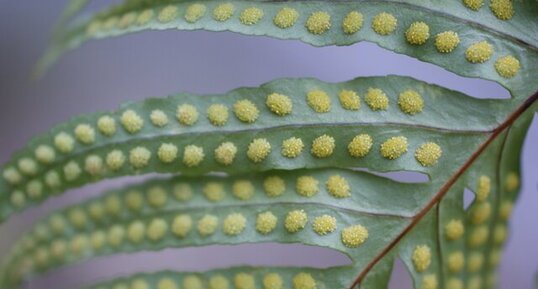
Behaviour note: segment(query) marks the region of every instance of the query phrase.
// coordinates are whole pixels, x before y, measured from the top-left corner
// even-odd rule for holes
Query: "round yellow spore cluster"
[[[223,230],[226,235],[231,235],[233,236],[238,235],[243,232],[246,226],[246,219],[242,214],[238,213],[232,213],[225,218],[223,224]]]
[[[329,177],[326,183],[326,186],[327,190],[333,197],[338,198],[346,198],[350,196],[351,194],[350,192],[350,188],[349,184],[345,178],[339,175],[334,175]]]
[[[407,143],[407,138],[402,136],[397,136],[399,137],[392,137],[387,140],[383,143],[381,144],[380,151],[383,157],[393,160],[398,158],[403,154],[407,152],[408,142]]]
[[[319,181],[314,178],[315,177],[309,176],[302,176],[298,178],[297,177],[296,186],[296,192],[300,195],[306,197],[311,197],[317,194],[319,190]]]
[[[272,212],[269,211],[258,214],[256,222],[256,229],[259,233],[263,234],[267,234],[273,231],[276,227],[278,219]]]
[[[315,279],[309,274],[304,272],[300,272],[302,273],[299,273],[294,277],[292,281],[293,285],[293,289],[316,289],[317,287]]]
[[[458,219],[451,219],[445,226],[445,233],[448,240],[456,240],[462,237],[465,229],[462,221]]]
[[[286,185],[283,179],[277,176],[269,176],[264,180],[263,184],[264,190],[267,196],[272,198],[277,197],[281,195],[285,192],[286,188]]]
[[[305,25],[308,31],[313,34],[317,35],[321,35],[327,31],[331,28],[331,16],[326,12],[321,11],[317,11],[317,12],[312,13],[307,20]]]
[[[222,126],[226,124],[228,120],[229,114],[228,109],[225,105],[219,104],[213,104],[208,107],[207,112],[207,117],[211,124],[215,126]]]
[[[203,191],[204,195],[209,201],[216,202],[220,201],[225,197],[226,193],[222,184],[218,182],[208,182],[204,187],[202,191]]]
[[[234,182],[232,186],[232,191],[234,196],[240,200],[241,200],[245,201],[250,199],[254,196],[255,190],[254,186],[251,181],[245,180],[239,180]]]
[[[421,21],[417,22],[415,22],[411,24],[407,30],[406,29],[405,35],[407,42],[413,45],[420,45],[424,44],[428,40],[430,36],[429,31],[429,26],[425,23]]]
[[[304,144],[301,138],[292,137],[287,139],[282,142],[281,154],[285,157],[290,158],[294,158],[300,155],[301,154],[304,147]]]
[[[296,22],[299,16],[299,13],[295,9],[287,7],[283,7],[275,16],[273,19],[274,24],[278,27],[284,29],[292,27]]]
[[[325,134],[323,135],[318,137],[313,140],[311,150],[311,154],[316,157],[319,158],[326,158],[332,155],[334,151],[335,147],[335,139],[331,136]]]
[[[247,156],[252,162],[257,163],[261,162],[267,158],[271,151],[271,146],[267,139],[263,138],[257,138],[259,139],[255,139],[249,144],[247,152]]]
[[[415,268],[418,272],[422,272],[424,271],[430,266],[431,262],[431,250],[429,246],[427,245],[418,245],[414,250],[412,256],[412,260]]]
[[[337,227],[337,221],[335,217],[326,214],[315,218],[312,225],[314,231],[319,235],[325,235],[331,233],[335,231]]]
[[[468,47],[465,54],[466,58],[469,62],[474,64],[477,63],[483,63],[489,60],[493,53],[493,46],[489,43],[486,41],[481,41],[475,43]]]
[[[330,98],[327,94],[327,93],[321,90],[313,90],[307,93],[307,102],[310,107],[316,112],[321,113],[325,113],[330,111],[331,107],[331,102]]]
[[[250,100],[244,99],[245,100],[240,100],[235,103],[233,107],[234,113],[238,119],[244,122],[248,123],[252,123],[256,121],[259,115],[259,111],[256,105],[252,102]]]
[[[364,19],[363,14],[357,11],[353,11],[348,13],[342,22],[342,28],[344,32],[345,33],[350,35],[355,33],[359,31],[362,27]]]
[[[385,36],[390,34],[393,33],[397,26],[397,19],[392,14],[384,12],[377,14],[374,18],[372,22],[372,28],[377,34]]]
[[[222,143],[216,148],[214,152],[215,160],[219,163],[227,166],[232,164],[235,158],[237,151],[237,147],[231,142],[226,142]]]
[[[503,20],[509,20],[513,17],[515,13],[513,5],[512,0],[491,0],[490,4],[490,8],[493,13],[498,19]]]
[[[185,20],[190,23],[193,23],[197,21],[205,15],[206,11],[206,6],[202,4],[196,3],[188,6],[185,13]]]
[[[270,273],[265,275],[262,282],[263,284],[263,289],[282,289],[283,287],[283,281],[280,275],[276,273]]]
[[[121,122],[123,126],[126,131],[132,134],[136,133],[141,130],[144,124],[144,120],[133,110],[127,110],[122,114],[121,118]]]
[[[213,18],[217,21],[222,22],[226,21],[232,17],[235,11],[234,5],[230,3],[225,3],[217,6],[213,11]]]
[[[465,259],[462,251],[457,251],[449,254],[448,257],[447,262],[447,266],[450,272],[455,273],[456,273],[460,272],[463,268],[465,264]]]
[[[183,161],[183,163],[188,167],[195,167],[197,166],[204,160],[205,156],[203,149],[204,148],[194,145],[189,145],[184,148]]]
[[[360,108],[360,98],[356,92],[352,90],[347,90],[343,89],[339,94],[339,99],[341,104],[344,109],[349,110],[359,110]]]
[[[399,94],[398,102],[400,109],[405,113],[412,115],[414,115],[422,111],[424,107],[424,101],[421,95],[417,91],[408,89]]]
[[[172,163],[177,157],[178,150],[177,146],[171,143],[162,143],[157,152],[157,155],[160,161],[164,163]]]
[[[459,44],[460,41],[459,36],[456,32],[452,31],[446,31],[440,33],[436,35],[435,41],[435,45],[437,50],[442,53],[449,53],[453,51]]]
[[[421,145],[415,152],[415,157],[419,163],[423,166],[427,167],[428,166],[432,166],[436,164],[441,156],[442,156],[442,151],[441,147],[437,144],[432,142],[426,142]]]
[[[286,217],[284,223],[285,227],[288,232],[293,233],[297,232],[303,229],[306,225],[308,221],[307,213],[303,210],[295,210],[290,212],[286,215]]]
[[[176,116],[177,119],[181,124],[189,126],[193,125],[198,119],[199,115],[198,111],[197,110],[193,105],[187,104],[182,104],[177,107]]]
[[[155,109],[157,110],[153,110],[150,115],[150,119],[153,125],[157,127],[163,127],[167,125],[169,121],[168,117],[165,112],[164,112],[161,110]]]
[[[198,222],[197,228],[200,235],[203,236],[208,236],[214,233],[218,225],[218,219],[216,216],[212,215],[204,215]]]
[[[341,235],[342,242],[346,247],[353,248],[359,247],[361,245],[367,240],[368,236],[369,236],[368,231],[364,226],[360,225],[353,225],[342,230]]]
[[[107,167],[113,171],[118,170],[124,165],[126,159],[124,154],[122,151],[118,150],[114,150],[107,154],[106,159],[106,163]]]
[[[501,57],[495,62],[495,68],[498,74],[503,77],[506,78],[512,78],[517,75],[521,67],[520,64],[519,60],[514,57],[510,55],[505,56]]]
[[[131,150],[129,154],[129,161],[132,166],[136,169],[140,169],[148,165],[149,161],[151,157],[151,153],[147,148],[139,146]]]
[[[112,136],[116,131],[116,121],[111,117],[107,115],[100,117],[97,122],[97,126],[99,130],[103,135],[108,136]]]
[[[182,238],[186,237],[189,232],[191,231],[192,227],[192,218],[188,215],[184,214],[180,214],[175,217],[173,221],[171,230],[173,234],[181,238]]]
[[[79,124],[75,129],[74,133],[77,140],[83,144],[90,144],[94,142],[95,140],[95,132],[93,128],[88,124]]]
[[[244,273],[239,273],[235,276],[234,280],[234,284],[236,289],[256,289],[254,276],[250,274]]]
[[[253,25],[257,23],[263,18],[264,14],[264,13],[261,9],[254,7],[250,7],[245,9],[241,12],[239,19],[242,24],[247,25]]]
[[[266,97],[266,104],[270,111],[271,111],[277,115],[282,116],[290,114],[292,112],[293,106],[291,99],[287,96],[282,94],[274,93],[271,94]]]
[[[483,0],[463,0],[464,5],[470,9],[476,11],[480,9],[483,6],[484,2]]]
[[[356,157],[362,157],[366,156],[369,152],[373,144],[373,141],[370,135],[366,134],[360,134],[356,136],[355,136],[352,140],[348,145],[348,151],[351,156]]]
[[[476,197],[477,201],[482,202],[486,200],[490,194],[491,190],[491,179],[487,176],[483,175],[479,177],[476,193]]]
[[[375,88],[368,88],[367,92],[365,96],[365,101],[370,108],[374,111],[382,110],[386,110],[387,109],[389,104],[389,100],[387,96],[381,89]]]
[[[168,5],[159,12],[158,19],[161,23],[167,23],[177,18],[178,14],[178,9],[176,6],[172,5]]]

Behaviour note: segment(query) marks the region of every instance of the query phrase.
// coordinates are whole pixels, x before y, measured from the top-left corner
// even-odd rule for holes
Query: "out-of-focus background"
[[[222,93],[240,86],[256,86],[276,78],[289,77],[314,77],[327,81],[344,81],[358,76],[395,74],[406,75],[462,91],[478,97],[507,97],[507,93],[499,85],[486,81],[459,77],[440,68],[383,50],[372,44],[364,43],[346,47],[315,48],[296,41],[283,41],[262,37],[249,37],[231,33],[191,32],[147,32],[109,40],[92,42],[67,55],[47,74],[37,82],[29,81],[29,75],[33,66],[45,48],[52,28],[67,0],[27,0],[23,1],[0,1],[0,163],[7,161],[11,153],[25,144],[33,135],[43,133],[55,124],[82,113],[116,109],[120,103],[181,92],[204,93]],[[347,263],[346,257],[329,250],[290,245],[262,244],[233,247],[216,246],[131,255],[124,254],[114,258],[104,258],[62,269],[28,284],[26,288],[45,289],[77,288],[77,284],[123,275],[137,268],[199,270],[247,263],[254,265],[307,265],[321,267]],[[538,228],[536,224],[538,217],[538,123],[535,119],[526,140],[522,160],[523,185],[522,192],[511,221],[511,236],[507,245],[499,275],[501,288],[531,289],[538,266]],[[58,198],[0,227],[0,259],[7,246],[34,220],[50,210],[97,194],[104,188],[116,187],[132,180],[128,178],[79,189],[62,198]],[[391,288],[410,289],[412,284],[404,269],[399,265],[391,281]]]

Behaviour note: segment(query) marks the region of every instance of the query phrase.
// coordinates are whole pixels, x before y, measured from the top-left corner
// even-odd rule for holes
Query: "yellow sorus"
[[[204,186],[203,190],[202,190],[205,196],[209,201],[216,202],[221,200],[225,197],[226,193],[222,184],[218,182],[209,182]]]
[[[213,104],[207,108],[207,117],[211,124],[215,126],[222,126],[226,124],[228,120],[229,114],[228,109],[225,105],[219,104]]]
[[[299,16],[299,13],[295,9],[287,7],[282,7],[284,8],[280,9],[273,19],[273,23],[278,27],[284,29],[291,27],[295,24]]]
[[[514,16],[515,12],[513,6],[512,0],[491,0],[490,4],[490,8],[493,13],[498,19],[503,20],[509,20]]]
[[[191,231],[192,227],[192,218],[188,215],[184,214],[180,214],[175,217],[172,224],[171,232],[176,236],[182,238],[186,237],[189,232]]]
[[[495,227],[494,232],[494,239],[495,243],[500,245],[504,243],[507,237],[507,229],[505,225],[501,224],[497,224]]]
[[[422,272],[424,271],[430,266],[431,262],[431,250],[429,246],[427,245],[418,245],[414,250],[412,254],[412,260],[415,268],[418,272]]]
[[[295,211],[290,211],[286,216],[284,224],[287,231],[291,233],[294,233],[299,231],[303,229],[306,225],[308,221],[307,213],[303,210],[293,210]]]
[[[333,175],[327,180],[326,185],[327,190],[333,197],[338,198],[345,198],[350,196],[350,187],[346,179],[338,175]]]
[[[94,176],[100,175],[103,170],[103,159],[99,156],[95,155],[91,155],[86,158],[86,159],[84,163],[84,168],[89,175]]]
[[[157,284],[157,288],[155,289],[179,289],[178,285],[176,283],[173,279],[169,278],[163,278],[159,280]]]
[[[367,92],[365,96],[365,101],[368,106],[374,111],[385,110],[387,109],[389,104],[389,100],[387,96],[381,89],[375,88],[368,88]]]
[[[136,169],[140,169],[148,165],[149,162],[151,157],[151,153],[147,148],[139,146],[131,150],[129,154],[129,161],[132,166]]]
[[[61,183],[60,176],[57,171],[49,171],[51,172],[47,172],[45,176],[45,183],[51,188],[57,188],[59,187]]]
[[[267,196],[272,198],[277,197],[281,195],[285,192],[286,188],[286,186],[285,181],[281,178],[277,176],[270,176],[266,178],[265,179],[263,183],[264,190]]]
[[[501,219],[507,221],[510,216],[512,212],[513,208],[513,203],[510,201],[503,201],[500,206],[499,211],[499,215]]]
[[[22,208],[26,203],[26,198],[24,194],[20,191],[16,191],[12,193],[10,200],[13,205],[17,208]]]
[[[134,111],[132,110],[127,110],[122,114],[121,118],[121,122],[125,130],[130,133],[135,133],[141,130],[144,124],[144,120]]]
[[[126,14],[125,14],[122,16],[117,24],[117,26],[119,29],[123,29],[133,24],[136,19],[137,15],[135,12],[131,12]]]
[[[74,132],[76,139],[83,144],[90,144],[94,142],[95,140],[95,132],[93,128],[88,124],[80,124],[75,128]]]
[[[314,231],[319,235],[325,235],[331,233],[335,231],[337,227],[337,221],[335,217],[328,215],[321,215],[323,216],[316,217],[313,222],[312,226]]]
[[[106,157],[106,161],[105,161],[108,168],[113,171],[120,169],[124,164],[126,159],[124,154],[122,151],[118,150],[114,150],[109,153],[108,153]]]
[[[150,119],[154,126],[155,125],[157,127],[162,127],[166,126],[169,122],[168,115],[167,117],[166,113],[161,110],[153,110],[150,115]]]
[[[99,130],[103,135],[108,136],[112,136],[116,131],[116,123],[115,119],[107,115],[100,117],[97,122],[97,126]]]
[[[317,194],[319,190],[319,181],[314,178],[315,177],[309,176],[302,176],[298,178],[297,177],[296,188],[296,192],[300,195],[306,197],[311,197]]]
[[[353,34],[359,31],[361,28],[363,24],[363,14],[357,11],[353,11],[349,13],[348,13],[342,22],[342,28],[345,34]]]
[[[233,109],[236,116],[240,121],[248,123],[252,123],[256,121],[259,115],[259,111],[256,105],[252,102],[250,100],[244,99],[245,100],[240,100],[234,103]]]
[[[244,273],[239,273],[235,275],[234,280],[235,289],[256,289],[254,276],[250,274]]]
[[[475,205],[474,206],[471,211],[471,220],[473,224],[478,225],[483,223],[487,220],[488,220],[491,214],[491,205],[488,201],[484,203],[479,203]]]
[[[380,151],[383,157],[393,160],[398,158],[403,154],[407,152],[408,142],[407,143],[407,138],[402,136],[397,136],[399,137],[392,137],[387,140],[383,143],[381,144]]]
[[[520,183],[518,174],[514,172],[511,172],[506,176],[504,188],[509,192],[513,192],[516,191],[519,186]]]
[[[105,213],[105,209],[103,203],[98,201],[94,201],[89,205],[88,210],[90,216],[94,221],[98,221],[102,219],[104,217]]]
[[[510,55],[505,56],[501,57],[495,62],[495,68],[498,74],[503,77],[506,78],[511,78],[517,75],[517,74],[521,67],[520,64],[519,60],[514,57]]]
[[[283,281],[281,277],[278,273],[269,273],[264,276],[264,277],[262,281],[263,285],[263,289],[282,289],[283,287]]]
[[[456,240],[462,237],[465,231],[464,226],[462,221],[458,219],[451,219],[445,226],[445,233],[448,240]]]
[[[460,41],[459,36],[456,32],[452,31],[445,31],[436,35],[435,44],[437,51],[441,53],[449,53],[453,51],[459,44]]]
[[[142,242],[146,234],[146,228],[145,224],[141,221],[134,221],[128,226],[127,233],[127,239],[131,242],[136,244]]]
[[[242,214],[238,213],[234,213],[230,214],[224,219],[223,224],[223,230],[226,235],[230,235],[233,236],[241,234],[244,230],[246,226],[246,219]]]
[[[341,235],[341,239],[343,244],[347,247],[352,248],[356,248],[363,244],[368,238],[369,234],[367,229],[364,226],[360,225],[354,225],[346,228],[342,230]]]
[[[491,191],[491,180],[488,176],[482,175],[479,179],[477,187],[476,196],[477,201],[481,202],[486,200],[488,197]]]
[[[411,24],[407,30],[406,29],[405,35],[407,42],[413,45],[421,45],[425,43],[429,38],[430,37],[429,30],[429,26],[425,23],[421,21],[417,22],[415,22]]]
[[[259,233],[263,234],[267,234],[273,231],[276,227],[276,226],[278,219],[271,211],[269,211],[262,213],[258,214],[256,222],[256,229]]]
[[[234,196],[239,199],[244,201],[248,200],[252,198],[255,192],[255,189],[251,181],[245,180],[239,180],[234,182],[232,186],[232,191]]]
[[[187,275],[183,280],[183,288],[188,289],[203,289],[204,285],[203,287],[202,281],[199,276],[193,275]]]
[[[73,161],[71,161],[65,165],[63,169],[65,179],[69,182],[69,181],[73,181],[77,179],[80,175],[81,173],[81,169],[79,165],[75,162]]]
[[[172,5],[168,5],[159,12],[158,19],[161,23],[165,23],[170,22],[178,17],[178,9],[176,6]]]
[[[313,12],[309,17],[307,20],[305,25],[308,31],[313,34],[318,35],[322,34],[329,30],[331,27],[331,17],[327,12],[319,11],[317,12]]]
[[[27,192],[29,197],[32,199],[36,199],[40,198],[42,194],[43,186],[42,182],[41,182],[37,180],[32,180],[27,184],[26,189]]]
[[[54,140],[54,144],[57,149],[61,152],[63,153],[67,153],[71,152],[74,148],[74,141],[72,137],[68,134],[64,132],[61,132],[55,136]]]
[[[68,216],[70,223],[76,228],[83,228],[87,223],[87,217],[86,212],[79,208],[75,208],[75,209],[70,210]]]
[[[18,184],[22,181],[22,176],[18,171],[18,170],[13,167],[7,167],[3,172],[3,176],[4,178],[8,183],[13,185]]]
[[[266,99],[266,104],[270,111],[280,116],[289,115],[292,111],[293,105],[291,100],[288,96],[281,94],[275,93],[271,93],[273,94],[268,95]]]
[[[373,142],[371,136],[367,134],[360,134],[356,136],[352,139],[352,140],[348,145],[348,151],[351,156],[356,157],[362,157],[366,156],[369,152],[373,144]]]
[[[117,196],[113,195],[107,197],[104,202],[106,212],[110,215],[115,216],[116,216],[121,212],[122,208],[122,203],[119,197]]]
[[[100,21],[94,20],[89,23],[86,28],[86,33],[88,36],[92,36],[99,32],[102,28],[103,23]]]
[[[177,157],[178,149],[176,145],[169,143],[163,143],[159,148],[157,154],[160,161],[164,163],[172,163]]]
[[[432,166],[436,164],[441,156],[442,156],[442,150],[438,144],[431,142],[426,142],[421,145],[415,152],[415,157],[418,162],[423,166],[427,167],[428,166]]]
[[[476,11],[480,9],[483,6],[484,2],[483,0],[463,0],[464,5],[470,9]]]
[[[355,91],[349,90],[347,90],[343,89],[339,94],[339,99],[341,104],[344,109],[349,110],[356,110],[360,109],[360,98]]]
[[[446,289],[463,289],[463,284],[462,280],[458,278],[452,277],[447,282]]]
[[[137,278],[132,281],[130,289],[149,289],[151,288],[147,281],[141,278]]]
[[[160,241],[165,236],[167,231],[168,231],[168,224],[164,219],[156,218],[158,219],[154,219],[149,223],[147,232],[146,233],[148,237],[149,240],[155,242]]]
[[[413,90],[406,90],[399,95],[398,102],[399,105],[401,110],[405,113],[412,115],[414,115],[422,111],[424,107],[424,102],[422,97],[417,91]]]
[[[223,22],[226,21],[232,17],[234,13],[235,9],[232,3],[225,3],[217,6],[213,11],[213,18],[217,21]]]
[[[176,112],[176,117],[179,122],[184,125],[190,126],[194,124],[198,119],[199,114],[197,110],[193,105],[188,104],[178,105]]]
[[[67,245],[65,241],[63,240],[55,240],[51,245],[50,252],[51,250],[51,255],[57,259],[62,260],[65,256],[65,254],[67,249]]]
[[[241,12],[239,19],[242,24],[247,25],[253,25],[257,23],[263,18],[264,14],[264,13],[261,9],[254,7],[250,7],[245,9]]]
[[[481,253],[473,252],[468,259],[467,268],[468,266],[468,271],[472,273],[477,272],[482,269],[482,268],[484,261],[484,255]]]
[[[214,152],[215,160],[219,163],[227,166],[232,164],[235,158],[237,151],[237,147],[231,142],[224,142],[217,147]]]
[[[204,215],[198,222],[197,228],[200,235],[202,236],[206,236],[210,235],[214,233],[218,225],[218,219],[216,216],[210,215]]]
[[[252,162],[257,163],[261,162],[267,158],[271,151],[271,146],[267,139],[263,138],[257,138],[259,139],[255,139],[249,144],[247,152],[247,156]]]
[[[385,36],[391,34],[396,29],[397,25],[397,20],[392,14],[384,12],[377,14],[374,18],[372,22],[372,28],[377,34]]]
[[[335,139],[331,136],[324,134],[314,139],[312,143],[311,152],[312,155],[318,158],[326,158],[332,155],[334,151],[335,147]]]
[[[316,112],[321,113],[325,113],[330,111],[331,107],[331,101],[329,96],[324,91],[320,90],[313,90],[307,93],[307,102],[310,107]]]
[[[152,187],[148,190],[147,195],[148,203],[153,207],[161,207],[165,205],[167,203],[168,197],[167,191],[163,188],[159,186],[155,186],[153,187]]]
[[[144,205],[144,200],[142,195],[143,194],[138,191],[131,191],[126,195],[125,199],[125,202],[127,206],[130,210],[135,212],[140,210]]]
[[[193,192],[192,188],[189,184],[185,183],[179,183],[173,186],[173,193],[176,199],[182,202],[184,202],[188,201],[192,198],[193,194]]]
[[[19,169],[23,174],[31,176],[36,174],[38,169],[38,165],[37,164],[33,159],[29,158],[21,158],[17,163]]]
[[[436,275],[434,274],[428,274],[423,276],[421,285],[421,289],[437,289],[438,287],[438,280]]]
[[[35,150],[34,154],[35,154],[36,159],[40,162],[44,164],[48,164],[52,163],[55,159],[56,155],[54,149],[51,147],[47,145],[39,145]]]
[[[205,155],[203,150],[204,149],[200,147],[195,145],[189,145],[184,148],[183,163],[188,167],[194,167],[199,165],[204,159]]]
[[[489,260],[490,265],[496,267],[500,262],[502,256],[501,255],[502,251],[498,249],[494,249],[490,254],[488,258]]]
[[[448,257],[447,262],[447,266],[450,272],[455,273],[456,273],[460,272],[463,268],[465,264],[465,259],[462,251],[457,251],[449,254]]]
[[[490,59],[494,51],[493,50],[493,46],[489,43],[486,41],[481,41],[475,43],[468,47],[465,54],[467,60],[472,63],[483,63]]]
[[[206,6],[202,4],[196,3],[188,6],[187,8],[184,16],[186,21],[190,23],[193,23],[197,21],[205,15],[206,11]]]
[[[49,255],[49,251],[44,248],[39,247],[34,253],[33,258],[36,265],[40,268],[45,268],[48,264],[50,261]]]
[[[117,247],[121,245],[123,243],[125,235],[125,229],[120,225],[113,225],[108,231],[107,240],[108,244],[113,247]]]
[[[208,283],[209,287],[209,289],[229,289],[229,282],[227,278],[222,275],[215,275],[210,278]]]
[[[104,21],[102,28],[105,30],[110,30],[114,29],[117,25],[120,19],[116,16],[112,16],[114,17],[110,17]]]
[[[316,282],[313,277],[309,273],[301,272],[294,276],[293,280],[292,281],[293,285],[293,289],[316,289],[317,287]]]
[[[287,139],[282,142],[281,154],[285,157],[290,158],[294,158],[298,156],[302,153],[304,146],[302,139],[294,137],[292,137]]]
[[[468,240],[468,244],[472,247],[477,247],[483,245],[488,239],[490,232],[488,226],[484,225],[475,228],[471,233]]]
[[[93,250],[98,251],[102,249],[105,243],[106,239],[106,234],[102,231],[96,231],[91,233],[90,242]]]
[[[154,11],[151,9],[147,9],[143,11],[138,15],[136,22],[137,25],[144,25],[148,23],[153,19],[154,15]]]

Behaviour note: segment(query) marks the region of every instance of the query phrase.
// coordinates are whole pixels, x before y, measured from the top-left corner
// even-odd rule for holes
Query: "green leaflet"
[[[424,142],[434,142],[440,145],[445,155],[451,154],[451,150],[460,151],[460,147],[477,147],[492,129],[505,118],[507,113],[490,114],[491,109],[498,111],[504,100],[477,100],[458,93],[420,82],[406,77],[389,76],[360,78],[340,84],[325,83],[312,79],[282,79],[264,85],[260,88],[242,88],[231,92],[224,96],[197,96],[184,94],[163,99],[154,99],[126,105],[116,112],[83,116],[57,126],[47,134],[32,140],[27,148],[15,154],[11,162],[5,166],[4,175],[11,170],[21,177],[17,182],[8,183],[9,176],[0,182],[0,212],[3,220],[15,210],[43,200],[54,194],[105,178],[152,172],[182,172],[188,174],[199,174],[214,171],[220,171],[234,174],[275,169],[291,169],[307,167],[364,167],[379,171],[413,170],[428,174],[435,180],[437,175],[453,171],[468,157],[460,154],[458,162],[441,161],[437,166],[423,167],[413,156],[416,149]],[[379,155],[379,146],[388,139],[397,136],[405,136],[408,140],[408,152],[394,162]],[[408,90],[419,92],[425,104],[422,112],[412,115],[404,113],[398,104],[399,94]],[[370,152],[363,158],[351,158],[347,146],[357,134],[369,134],[374,144]],[[273,113],[266,104],[267,97],[274,92],[289,96],[293,106],[292,113],[283,116]],[[335,138],[335,147],[333,155],[327,158],[319,158],[312,155],[311,148],[314,139],[325,134]],[[262,162],[255,162],[248,158],[247,150],[254,139],[267,139],[271,146],[271,152]],[[382,88],[389,101],[387,110],[373,111],[365,102],[368,88]],[[234,105],[246,99],[255,105],[259,115],[254,123],[247,123],[240,120],[234,112]],[[327,94],[331,105],[330,112],[316,113],[308,103],[307,94],[313,91],[322,91]],[[233,163],[226,166],[216,161],[214,153],[221,143],[232,142],[237,150]],[[304,147],[301,154],[294,158],[282,156],[282,142],[293,137],[302,139]],[[214,104],[225,105],[228,117],[225,125],[215,126],[208,118],[207,110]],[[182,124],[177,118],[177,107],[187,104],[196,108],[197,120],[193,125]],[[343,107],[339,97],[342,90],[353,91],[361,98],[360,110],[350,110]],[[203,150],[204,158],[197,166],[191,166],[185,163],[185,147],[195,145]],[[131,161],[133,150],[142,147],[151,153],[146,165],[137,168]],[[159,159],[159,150],[162,144],[173,144],[178,151],[171,163],[166,163]],[[93,142],[86,144],[76,140],[76,130],[79,125],[87,125],[93,136]],[[53,150],[55,158],[46,164],[38,161],[36,156],[38,148],[44,145]],[[62,141],[58,144],[56,138],[64,134],[73,142],[72,151],[62,154]],[[167,125],[157,126],[150,116],[157,110],[166,115]],[[24,164],[28,159],[35,164],[35,171],[24,174]],[[133,126],[133,118],[141,125],[139,131],[130,133],[125,129]],[[104,115],[111,122],[106,126],[98,126]],[[123,116],[128,111],[134,112],[137,117],[132,115]],[[119,151],[121,155],[114,157],[113,151]],[[24,191],[30,193],[21,197]],[[418,129],[413,126],[427,128]]]
[[[231,5],[233,14],[224,14],[230,17],[222,21],[214,20],[226,10],[221,7],[222,1],[205,1],[200,3],[193,1],[162,1],[150,4],[143,1],[129,1],[108,11],[97,14],[93,20],[74,27],[63,35],[53,46],[42,62],[42,69],[59,56],[63,50],[76,47],[90,38],[104,38],[149,29],[175,29],[190,30],[203,29],[215,31],[231,31],[251,35],[264,35],[285,39],[298,39],[316,46],[335,45],[348,45],[361,41],[369,41],[396,52],[409,55],[418,59],[436,64],[458,74],[469,77],[478,77],[499,82],[510,90],[515,98],[520,100],[532,94],[537,89],[530,84],[537,66],[537,36],[533,33],[524,33],[524,31],[535,31],[538,25],[535,16],[538,10],[536,3],[526,2],[513,3],[515,14],[511,20],[503,21],[495,18],[490,10],[484,7],[477,12],[472,11],[460,3],[439,3],[439,1],[416,1],[404,3],[388,1],[355,1],[349,2],[297,1],[278,2],[246,1],[234,1],[224,2]],[[405,32],[411,24],[419,21],[426,23],[429,27],[429,38],[424,45],[412,45],[406,42]],[[481,41],[486,41],[491,44],[492,54],[484,63],[471,64],[465,57],[466,50],[474,44]],[[499,75],[494,66],[500,58],[511,55],[517,58],[523,71],[512,78],[506,78]],[[459,43],[451,53],[439,53],[436,48],[436,35],[447,31],[455,31],[459,36]],[[391,14],[398,20],[394,31],[387,35],[380,35],[373,30],[375,16],[383,12]],[[346,34],[343,28],[343,21],[351,11],[358,11],[362,16],[361,29],[354,33]],[[295,9],[297,17],[292,26],[285,28],[278,28],[275,18],[283,8]],[[326,12],[330,17],[330,21],[326,23],[315,17],[311,29],[322,29],[323,33],[317,34],[308,31],[308,19],[314,12]],[[253,6],[263,12],[263,17],[254,23],[260,14],[243,12]],[[200,17],[191,22],[186,20],[195,10]],[[195,9],[190,5],[203,5],[199,6]]]

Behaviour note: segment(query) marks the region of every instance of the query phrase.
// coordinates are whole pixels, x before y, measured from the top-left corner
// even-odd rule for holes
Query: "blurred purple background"
[[[497,84],[481,80],[461,78],[440,68],[383,50],[372,44],[363,43],[347,47],[314,48],[296,41],[282,41],[261,37],[249,37],[230,33],[186,32],[171,31],[143,33],[104,41],[92,42],[65,57],[39,82],[29,82],[28,76],[35,62],[44,50],[52,27],[66,1],[49,1],[27,0],[23,1],[0,1],[0,162],[5,162],[13,151],[21,147],[34,135],[42,133],[55,124],[81,113],[116,109],[121,102],[143,99],[152,96],[164,96],[178,92],[209,93],[222,93],[240,86],[256,86],[274,79],[284,77],[314,77],[327,81],[344,81],[358,76],[394,74],[409,75],[422,80],[443,85],[479,97],[506,97],[507,93]],[[76,288],[77,284],[125,274],[137,268],[199,270],[246,263],[256,265],[310,265],[319,267],[346,263],[346,258],[332,251],[306,247],[263,244],[232,247],[213,246],[208,248],[173,250],[153,254],[144,253],[144,262],[136,262],[141,256],[122,255],[117,258],[101,258],[97,261],[77,265],[46,276],[30,284],[27,288]],[[512,231],[503,259],[500,274],[500,288],[531,288],[534,274],[538,269],[538,230],[536,225],[538,204],[538,123],[535,119],[526,140],[523,156],[523,190],[511,221]],[[23,218],[16,218],[0,228],[0,261],[8,245],[34,220],[54,208],[96,195],[104,188],[115,187],[132,180],[128,178],[114,182],[110,181],[78,190],[30,212]],[[412,288],[404,269],[399,266],[391,282],[392,288]]]

